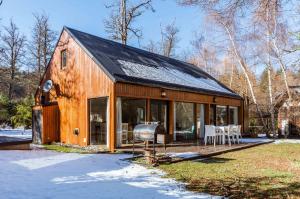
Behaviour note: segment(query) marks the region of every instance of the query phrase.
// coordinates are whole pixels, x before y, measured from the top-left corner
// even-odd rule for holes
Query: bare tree
[[[112,9],[112,11],[108,19],[104,20],[105,27],[106,31],[113,40],[120,41],[124,44],[126,45],[128,40],[129,36],[130,33],[139,39],[142,37],[142,32],[140,28],[134,26],[134,21],[145,12],[145,10],[149,9],[154,12],[154,10],[152,6],[152,0],[144,0],[135,5],[128,5],[128,0],[119,0],[120,2],[116,2],[113,4],[106,6],[107,8]]]
[[[290,118],[290,108],[292,101],[292,96],[290,91],[289,84],[287,76],[287,66],[284,60],[284,54],[285,50],[283,46],[281,50],[279,43],[285,43],[287,33],[286,32],[283,24],[279,24],[278,17],[280,16],[281,0],[269,0],[267,1],[260,1],[259,6],[256,11],[256,18],[265,26],[267,42],[268,50],[267,49],[268,55],[268,64],[267,62],[268,71],[271,71],[271,56],[274,57],[281,69],[282,75],[282,80],[285,86],[285,88],[288,98],[287,104],[287,108],[288,118]],[[269,84],[268,88],[269,93],[271,117],[272,123],[275,123],[274,114],[274,110],[271,80],[269,76]],[[275,126],[272,127],[273,134],[276,134],[275,130]],[[280,31],[277,27],[280,25]]]
[[[161,42],[163,55],[169,57],[174,56],[174,52],[177,46],[176,46],[179,40],[178,36],[179,30],[175,25],[175,20],[174,22],[166,26],[161,30],[161,34],[162,40]]]
[[[214,13],[214,16],[218,23],[222,25],[229,39],[236,58],[242,70],[248,85],[248,86],[252,100],[256,107],[258,114],[259,114],[263,124],[266,128],[266,125],[263,119],[263,116],[261,111],[258,105],[255,93],[254,92],[253,86],[248,74],[249,69],[245,60],[241,54],[237,43],[235,39],[234,30],[234,26],[232,21],[228,21],[227,18],[228,20],[227,16],[226,18],[216,13]]]
[[[53,52],[56,38],[57,34],[52,30],[51,29],[49,23],[49,18],[47,15],[43,14],[36,14],[34,15],[35,23],[32,32],[32,40],[30,46],[29,44],[29,48],[31,55],[33,64],[36,74],[38,81],[40,81],[49,61]]]
[[[143,47],[144,49],[150,52],[160,54],[161,52],[160,53],[160,48],[159,43],[156,42],[152,40],[150,40],[147,45]]]
[[[277,18],[282,12],[279,11],[282,4],[282,0],[216,0],[212,1],[200,0],[177,0],[181,5],[190,6],[190,5],[199,6],[207,11],[211,14],[212,12],[215,21],[222,26],[229,39],[231,45],[234,52],[235,58],[239,64],[242,71],[245,76],[253,103],[256,105],[258,114],[262,117],[262,113],[259,107],[252,84],[249,77],[250,68],[248,63],[245,61],[247,60],[242,54],[241,48],[236,36],[239,32],[245,32],[245,30],[238,29],[241,27],[235,25],[236,21],[242,20],[245,13],[250,14],[259,15],[267,28],[265,28],[265,37],[260,37],[264,40],[268,38],[265,44],[267,44],[267,48],[268,60],[259,64],[266,65],[268,72],[268,93],[272,124],[272,131],[275,136],[275,122],[273,106],[273,94],[271,76],[270,72],[272,68],[272,62],[270,56],[273,56],[276,60],[282,71],[282,79],[284,84],[290,101],[291,97],[289,89],[289,85],[286,72],[287,68],[283,54],[284,50],[280,47],[279,43],[286,34],[282,34],[282,31],[277,31],[277,26],[278,22]],[[252,27],[256,28],[254,23]],[[262,121],[265,125],[263,118]]]
[[[2,38],[2,42],[1,45],[2,49],[1,56],[2,62],[4,67],[8,68],[9,78],[7,83],[8,85],[8,97],[10,100],[13,99],[14,95],[15,87],[17,83],[17,77],[18,71],[24,60],[23,61],[25,54],[25,48],[24,50],[26,40],[24,35],[21,35],[16,25],[11,19],[9,26],[5,27],[4,29],[4,33],[1,38]]]
[[[208,46],[203,35],[198,33],[195,33],[195,39],[191,41],[191,45],[193,46],[193,50],[194,52],[192,57],[191,62],[197,66],[201,67],[208,73],[216,78],[219,74],[219,73],[216,69],[216,67],[219,61],[217,58],[216,52],[214,48],[210,46]]]
[[[163,55],[167,57],[174,57],[175,55],[175,50],[176,50],[179,39],[178,35],[179,31],[178,27],[176,27],[175,22],[176,21],[173,22],[163,27],[162,25],[161,28],[161,32],[160,37],[161,35],[161,40],[157,42],[150,40],[148,44],[145,46],[143,48],[148,51],[151,52]]]

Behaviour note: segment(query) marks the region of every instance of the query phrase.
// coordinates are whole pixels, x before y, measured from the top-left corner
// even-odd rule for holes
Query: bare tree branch
[[[126,45],[129,37],[129,32],[139,40],[142,36],[142,32],[141,29],[133,26],[134,21],[140,16],[147,10],[149,9],[153,12],[155,11],[152,6],[152,0],[145,0],[141,2],[136,5],[128,6],[128,0],[120,0],[120,4],[116,3],[105,7],[113,10],[112,11],[109,18],[105,20],[104,21],[106,31],[113,40],[121,41],[122,43]]]

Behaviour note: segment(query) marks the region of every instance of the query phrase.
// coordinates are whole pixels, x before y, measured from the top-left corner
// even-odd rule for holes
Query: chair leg
[[[214,135],[213,139],[214,147],[216,146],[216,137]]]
[[[207,144],[207,136],[205,136],[204,141],[206,147]]]

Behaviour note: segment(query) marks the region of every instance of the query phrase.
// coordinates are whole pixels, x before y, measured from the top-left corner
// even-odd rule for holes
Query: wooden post
[[[116,143],[116,117],[117,119],[116,110],[116,97],[115,92],[116,94],[115,88],[115,84],[113,84],[111,93],[110,94],[109,103],[110,101],[110,130],[109,145],[109,149],[112,153],[113,152],[115,151]]]
[[[168,122],[169,124],[169,135],[170,135],[169,137],[170,141],[174,141],[174,136],[173,138],[175,128],[174,125],[174,101],[169,101],[169,112],[168,110],[169,118],[168,116],[169,120]]]
[[[229,106],[226,106],[227,116],[227,125],[231,124],[230,123],[230,110]]]
[[[146,122],[151,122],[151,100],[148,98],[147,97],[146,104]]]
[[[198,137],[197,133],[197,129],[198,131],[197,126],[197,114],[198,110],[197,103],[194,103],[194,139],[196,139],[198,138],[197,135]]]
[[[210,104],[205,104],[204,108],[205,106],[205,125],[210,125]]]
[[[238,108],[238,124],[241,125],[241,129],[242,133],[246,133],[243,131],[245,131],[244,126],[244,116],[245,118],[244,111],[244,101],[241,101],[241,104]]]

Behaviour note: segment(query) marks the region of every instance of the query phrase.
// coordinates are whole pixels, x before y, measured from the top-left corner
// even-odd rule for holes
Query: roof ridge
[[[191,63],[178,59],[170,57],[165,56],[157,53],[152,52],[139,48],[135,47],[131,45],[124,44],[108,39],[95,35],[90,33],[84,32],[80,30],[72,28],[65,26],[63,27],[70,30],[72,30],[85,34],[95,37],[102,40],[116,44],[123,47],[128,48],[139,51],[149,54],[161,57],[167,59],[181,62],[189,65],[195,67],[205,73],[207,73],[199,67]]]

